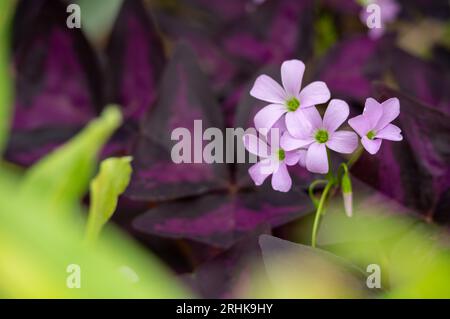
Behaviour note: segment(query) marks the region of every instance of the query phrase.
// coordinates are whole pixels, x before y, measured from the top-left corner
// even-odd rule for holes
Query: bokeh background
[[[86,0],[72,1],[57,0],[5,1],[0,14],[1,31],[0,91],[2,111],[4,155],[0,170],[0,297],[209,297],[317,297],[362,298],[381,297],[450,298],[450,264],[448,229],[450,221],[450,7],[448,1],[396,0],[400,12],[384,26],[382,35],[374,38],[359,17],[365,5],[355,0]],[[308,248],[314,207],[307,194],[308,185],[318,177],[297,166],[293,171],[294,187],[289,193],[274,192],[268,184],[256,189],[248,176],[246,164],[174,164],[170,158],[172,130],[177,127],[193,128],[193,121],[201,118],[204,127],[251,127],[254,114],[264,105],[247,93],[257,76],[265,72],[278,79],[281,62],[295,58],[306,62],[305,84],[318,79],[326,82],[334,98],[344,99],[351,105],[351,116],[361,113],[367,96],[381,100],[398,96],[402,112],[395,124],[402,128],[404,139],[401,143],[384,143],[375,157],[365,153],[351,169],[355,201],[354,218],[346,218],[337,192],[328,205],[319,234],[319,249]],[[131,182],[119,199],[118,206],[94,247],[83,245],[82,235],[91,200],[88,183],[98,170],[98,163],[108,157],[133,156]],[[67,264],[80,264],[86,275],[82,289],[66,288]],[[67,29],[67,4],[80,4],[82,29]],[[382,289],[367,289],[368,264],[381,265]],[[119,105],[123,121],[109,120],[104,111],[109,103]],[[84,134],[84,128],[102,114],[104,131]],[[72,150],[45,161],[76,139]]]

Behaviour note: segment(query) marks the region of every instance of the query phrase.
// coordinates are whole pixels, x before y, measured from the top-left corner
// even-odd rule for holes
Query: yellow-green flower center
[[[315,135],[315,138],[318,143],[326,143],[328,140],[329,136],[327,131],[325,130],[318,130]]]
[[[286,101],[286,104],[288,111],[292,112],[297,110],[299,108],[300,104],[299,100],[296,98],[294,97],[289,100]]]
[[[372,130],[368,132],[366,136],[367,136],[368,139],[373,140],[375,136],[376,135],[374,131],[373,132]]]
[[[285,151],[283,149],[279,149],[277,155],[278,155],[278,159],[281,161],[283,161],[285,158]]]

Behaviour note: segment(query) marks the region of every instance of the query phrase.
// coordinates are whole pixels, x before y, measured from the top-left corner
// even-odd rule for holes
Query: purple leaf
[[[160,91],[159,100],[143,123],[142,134],[139,138],[134,150],[133,175],[132,181],[127,193],[129,197],[142,200],[160,200],[201,194],[208,191],[223,188],[228,184],[229,174],[226,164],[188,163],[175,164],[171,156],[172,147],[179,142],[171,140],[171,134],[174,129],[181,128],[189,130],[191,137],[190,146],[194,144],[193,140],[198,140],[200,145],[206,144],[202,140],[203,130],[212,127],[223,129],[223,120],[221,112],[208,87],[208,83],[198,66],[190,49],[184,45],[180,45],[175,51],[174,55],[164,74]],[[194,120],[201,120],[202,131],[194,133]],[[193,163],[195,150],[192,146],[191,159]]]
[[[317,76],[320,80],[326,82],[331,92],[337,97],[356,100],[361,102],[370,95],[372,81],[380,79],[387,65],[386,53],[390,45],[389,40],[383,41],[375,41],[370,39],[366,36],[357,36],[341,42],[328,53],[320,65]]]
[[[137,121],[153,104],[156,98],[158,82],[165,64],[165,60],[162,43],[150,18],[147,14],[146,9],[140,1],[125,0],[114,26],[107,50],[107,74],[106,78],[110,81],[107,94],[109,102],[113,102],[122,106],[125,119]]]
[[[23,22],[14,24],[22,29],[15,34],[23,38],[16,39],[17,46],[14,56],[14,63],[17,75],[16,82],[16,91],[15,112],[12,125],[12,141],[9,152],[9,159],[26,165],[30,164],[43,151],[38,148],[50,148],[61,142],[61,134],[54,132],[72,130],[76,131],[98,114],[102,107],[102,83],[96,58],[87,41],[79,29],[68,29],[66,23],[66,8],[59,1],[44,1],[41,6],[32,5],[30,1],[21,5],[21,10],[17,12],[16,20]],[[40,144],[37,138],[45,135],[46,145]],[[17,160],[13,150],[20,149]],[[26,28],[31,28],[33,32],[22,32]],[[20,145],[14,145],[15,141],[20,141]],[[22,20],[21,13],[26,15]],[[28,11],[27,4],[31,6]],[[50,137],[55,136],[55,141]],[[26,152],[31,152],[29,157]]]
[[[197,241],[222,248],[228,248],[247,234],[260,227],[267,226],[276,227],[291,221],[312,211],[312,206],[309,199],[302,191],[294,190],[287,193],[274,192],[268,185],[258,188],[253,192],[206,195],[202,197],[163,204],[136,218],[133,223],[134,227],[141,232],[172,238],[183,238]]]
[[[441,66],[423,60],[413,56],[397,48],[393,54],[393,58],[392,69],[394,77],[402,91],[425,102],[426,103],[450,115],[450,92],[448,89],[450,86],[450,78],[449,73],[444,71]]]
[[[15,56],[15,63],[17,74],[17,88],[16,113],[14,118],[13,127],[20,130],[33,129],[50,126],[76,126],[84,124],[95,115],[102,108],[101,93],[101,81],[97,61],[94,54],[85,38],[79,29],[67,29],[65,7],[58,2],[52,1],[46,1],[42,7],[37,18],[31,21],[29,27],[34,29],[17,49]]]
[[[252,282],[251,277],[254,265],[261,262],[261,255],[258,243],[258,236],[265,233],[270,233],[270,228],[262,227],[244,237],[229,249],[197,267],[193,273],[188,275],[184,275],[183,279],[187,280],[191,287],[201,296],[207,298],[239,298],[242,290],[247,288]]]
[[[400,98],[401,112],[397,123],[401,127],[404,140],[400,142],[383,142],[380,151],[374,156],[369,156],[365,153],[352,170],[355,175],[382,192],[404,204],[408,207],[416,209],[431,218],[437,203],[442,194],[450,188],[450,169],[448,164],[450,160],[450,121],[449,116],[404,94],[378,84],[377,89],[379,93],[380,100],[394,96]]]
[[[355,16],[358,16],[361,10],[362,10],[362,6],[358,4],[358,2],[354,0],[324,0],[323,2],[324,6],[328,7],[339,13],[347,14]]]
[[[268,1],[257,7],[253,12],[249,13],[247,19],[242,19],[236,23],[226,32],[224,37],[221,41],[227,52],[232,56],[240,59],[244,62],[254,66],[256,62],[260,66],[267,63],[279,64],[285,60],[294,57],[302,59],[309,57],[312,52],[312,27],[313,19],[312,15],[313,7],[313,2],[308,0],[302,1],[283,0],[281,1]]]

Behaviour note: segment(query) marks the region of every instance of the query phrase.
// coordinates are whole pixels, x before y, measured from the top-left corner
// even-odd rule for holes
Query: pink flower
[[[310,172],[325,174],[329,169],[327,151],[328,148],[337,152],[348,154],[353,152],[358,145],[358,137],[354,132],[346,131],[336,131],[345,121],[349,114],[349,107],[345,101],[334,99],[330,101],[324,116],[323,121],[316,108],[310,108],[303,111],[304,116],[296,118],[296,123],[294,132],[286,132],[281,139],[281,145],[286,151],[307,148],[306,159],[306,167]]]
[[[400,104],[398,98],[392,98],[387,100],[380,104],[374,98],[368,98],[365,103],[365,107],[362,114],[353,118],[348,121],[349,125],[361,136],[361,142],[365,149],[371,154],[376,154],[381,146],[382,139],[394,141],[400,141],[403,139],[400,128],[390,123],[400,115]]]
[[[267,142],[269,139],[262,139],[255,135],[251,134],[245,134],[243,137],[244,146],[249,152],[263,159],[249,168],[249,174],[257,186],[261,185],[269,175],[273,175],[271,181],[273,189],[282,192],[286,192],[290,190],[292,183],[292,181],[287,169],[287,166],[291,166],[297,164],[300,160],[302,155],[302,151],[286,151],[280,147],[273,147]]]
[[[285,120],[286,128],[290,131],[294,122],[294,117],[299,116],[302,110],[315,106],[315,105],[327,102],[330,98],[330,91],[324,82],[317,81],[309,84],[301,90],[302,79],[304,74],[305,66],[303,62],[298,60],[290,60],[284,62],[281,67],[281,75],[283,87],[270,77],[266,75],[262,75],[257,78],[253,87],[250,92],[253,97],[271,103],[259,111],[255,116],[254,121],[255,127],[259,130],[263,128],[268,129],[272,128],[279,119],[285,116]]]

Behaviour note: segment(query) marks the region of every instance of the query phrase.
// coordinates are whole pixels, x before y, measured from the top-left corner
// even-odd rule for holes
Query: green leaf
[[[130,164],[132,159],[131,157],[124,157],[120,158],[110,158],[103,161],[100,167],[100,171],[96,177],[92,180],[90,188],[90,197],[91,201],[90,205],[86,236],[87,241],[91,243],[96,240],[102,228],[111,217],[116,209],[118,198],[125,190],[129,183],[131,175],[132,169]]]
[[[9,125],[13,100],[13,89],[10,68],[10,22],[11,24],[13,10],[15,6],[15,1],[9,0],[0,1],[0,155],[2,154],[8,137]]]
[[[55,213],[48,214],[48,208],[40,205],[42,203],[32,194],[25,195],[19,200],[15,199],[15,182],[11,180],[4,170],[0,170],[0,298],[188,298],[189,294],[173,273],[149,251],[146,250],[112,226],[104,230],[94,249],[85,245],[83,241],[84,226],[62,218],[55,218]],[[78,265],[80,270],[80,288],[72,288],[66,283],[74,273],[67,270],[70,265]],[[35,195],[41,196],[41,189],[35,189]]]
[[[49,208],[57,207],[66,208],[67,205],[72,208],[77,207],[81,197],[85,194],[97,163],[97,156],[100,150],[108,139],[121,123],[121,114],[117,107],[111,106],[106,109],[99,118],[93,121],[76,136],[71,140],[47,156],[37,163],[26,173],[20,189],[21,194],[36,194],[40,192],[38,197],[41,202]],[[67,212],[68,208],[61,211]]]

